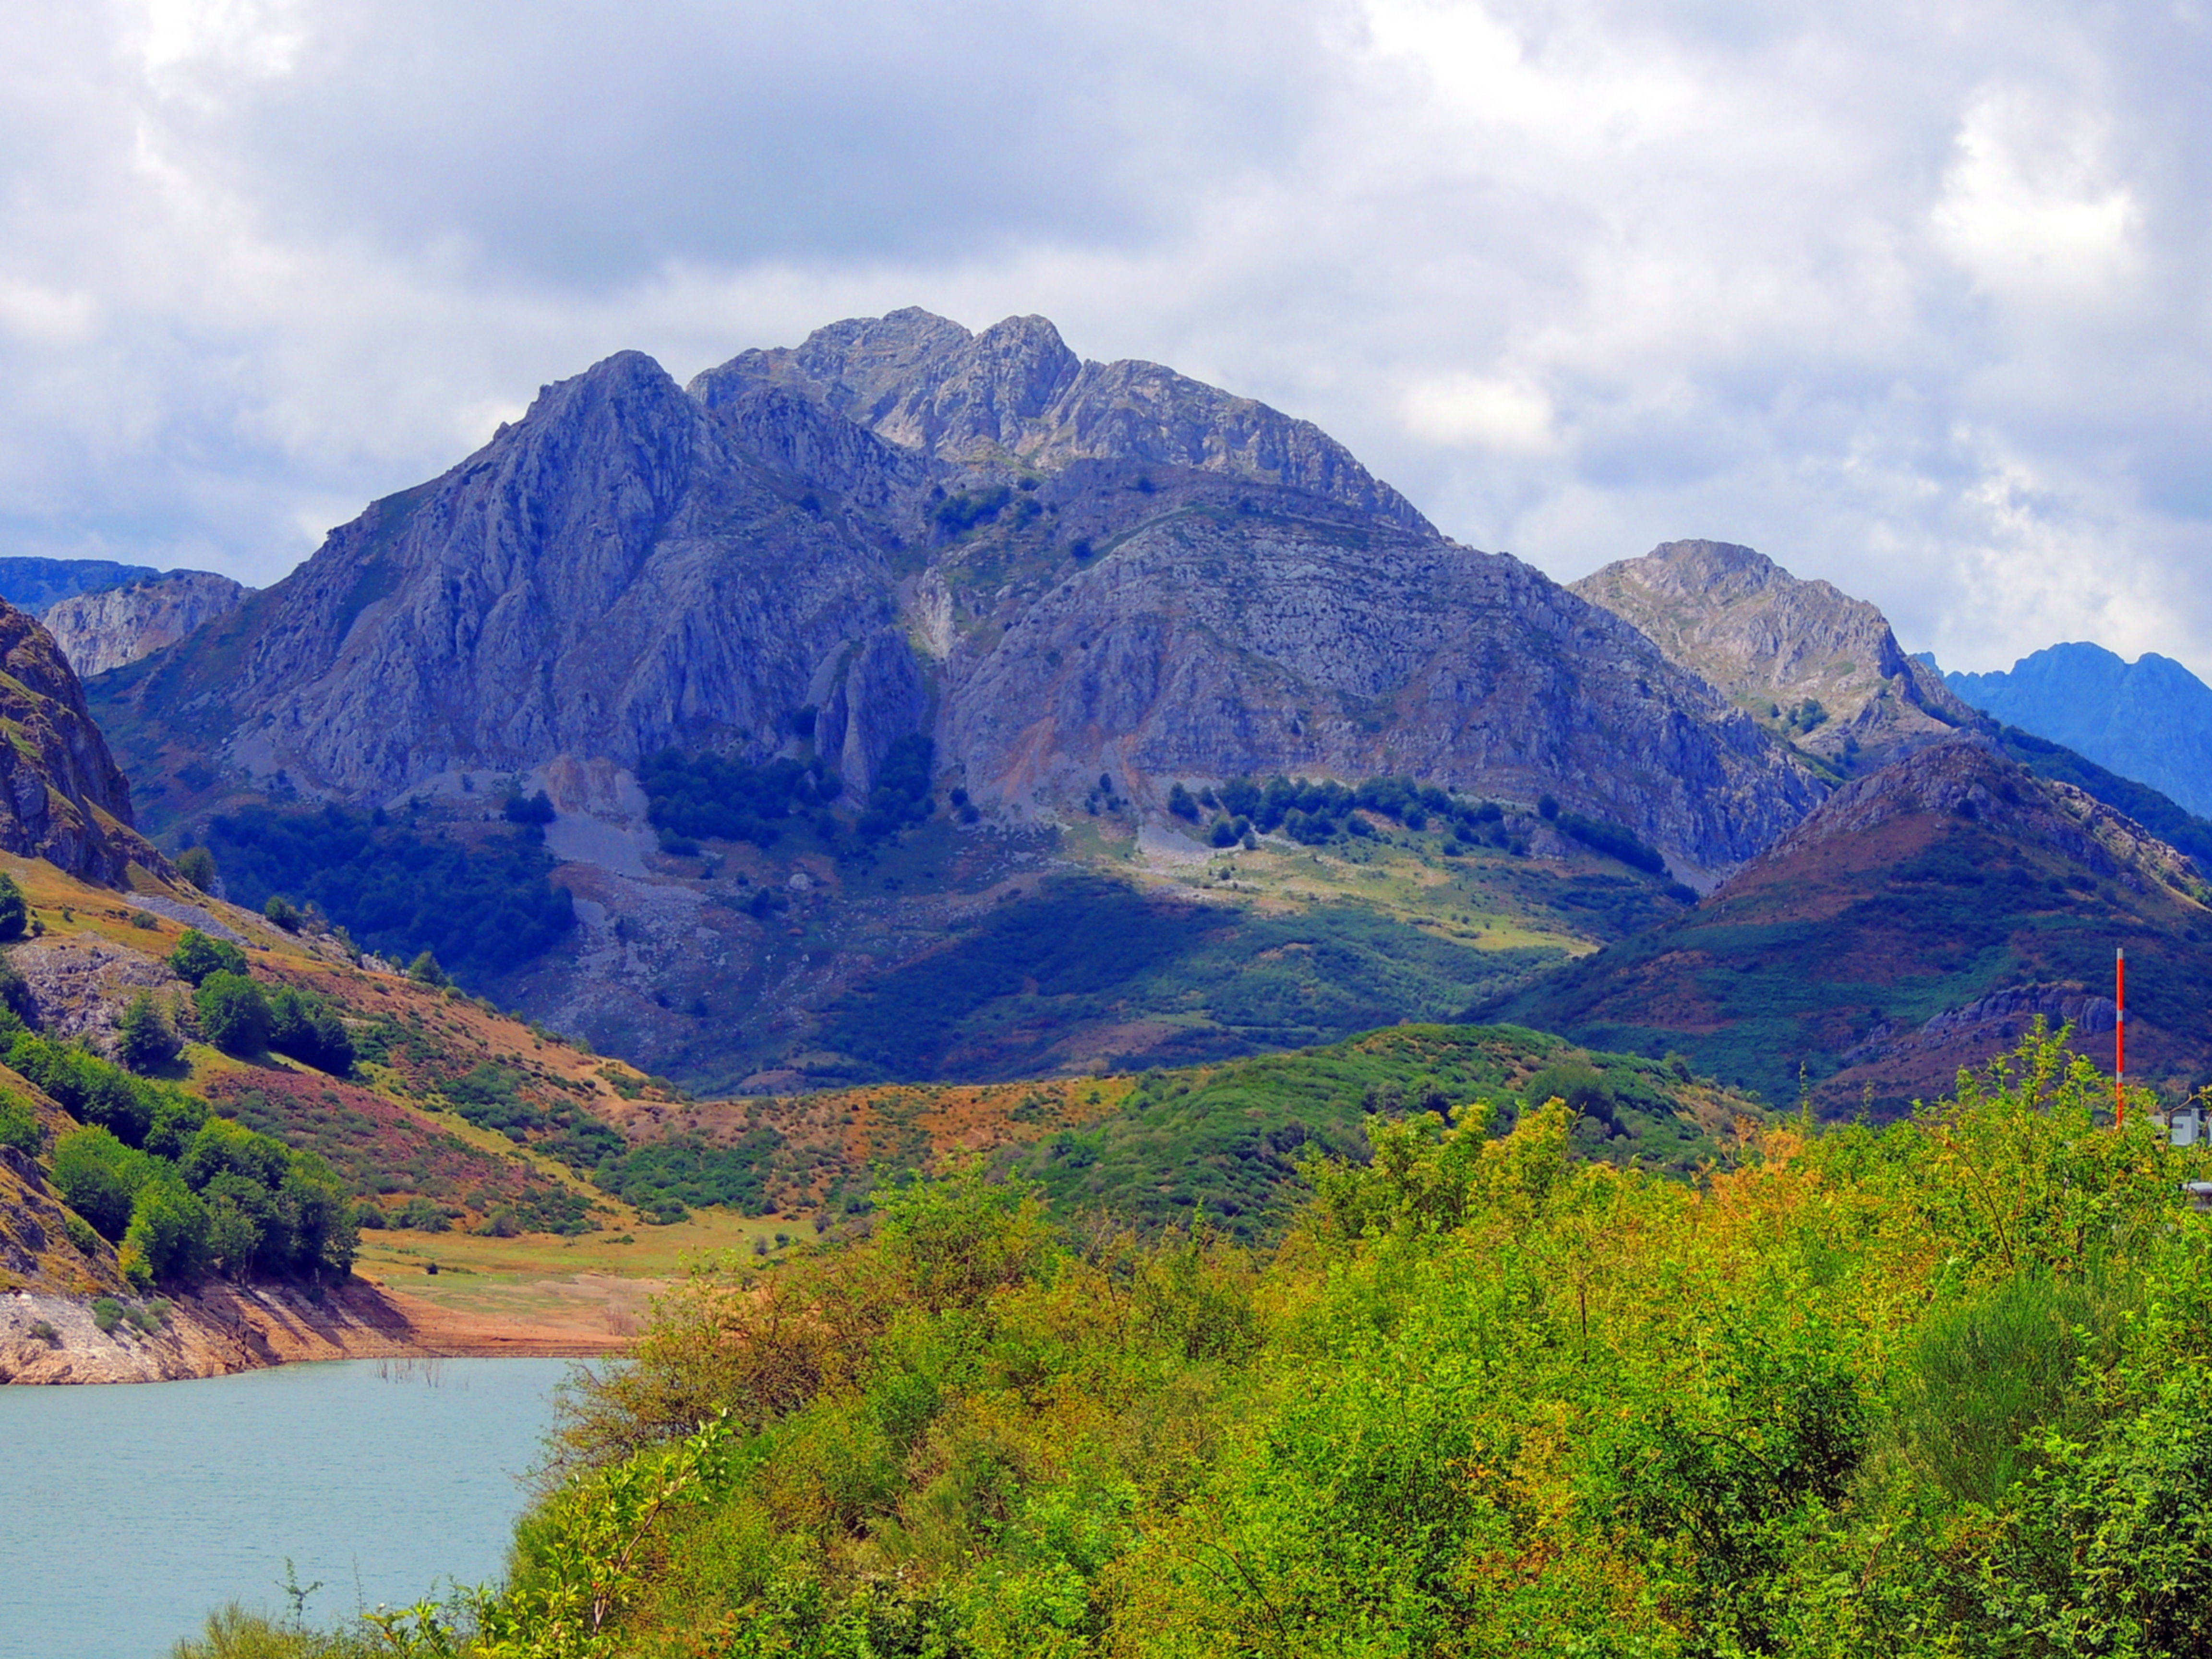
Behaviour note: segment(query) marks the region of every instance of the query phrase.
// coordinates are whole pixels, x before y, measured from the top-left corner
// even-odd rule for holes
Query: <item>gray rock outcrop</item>
[[[1640,558],[1615,562],[1571,585],[1575,592],[1624,618],[1651,639],[1675,664],[1704,678],[1736,703],[1790,736],[1799,747],[1849,771],[1866,770],[1942,738],[1975,717],[1931,668],[1904,653],[1881,611],[1824,581],[1802,580],[1752,549],[1725,543],[1686,540],[1665,543]]]
[[[695,378],[689,389],[713,409],[762,384],[801,386],[839,413],[893,442],[954,463],[1005,455],[1049,471],[1081,459],[1104,459],[1209,470],[1304,490],[1410,527],[1430,528],[1419,512],[1316,426],[1145,362],[1088,362],[1075,356],[1049,321],[1037,315],[1008,319],[978,334],[915,307],[876,319],[852,319],[817,330],[797,348],[749,351]]]
[[[254,591],[225,576],[209,572],[177,571],[64,599],[46,610],[40,618],[78,675],[86,678],[124,665],[173,644],[199,628],[237,609]]]

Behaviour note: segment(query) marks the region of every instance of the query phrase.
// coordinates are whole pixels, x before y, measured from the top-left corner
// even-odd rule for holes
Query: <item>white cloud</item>
[[[925,10],[904,0],[679,0],[643,9],[599,0],[118,0],[120,9],[0,3],[0,516],[8,548],[212,564],[266,582],[360,503],[450,465],[552,380],[624,346],[649,349],[681,378],[749,344],[788,342],[834,317],[921,302],[975,325],[1041,310],[1087,356],[1153,357],[1320,421],[1452,532],[1571,576],[1677,534],[1741,539],[1883,604],[1909,641],[1975,668],[2097,629],[2115,648],[2163,650],[2212,675],[2212,418],[2200,392],[2212,371],[2212,115],[2201,99],[2212,47],[2190,15],[2045,0],[1818,7],[1796,0],[1234,0],[1199,9],[1155,0],[955,0]]]

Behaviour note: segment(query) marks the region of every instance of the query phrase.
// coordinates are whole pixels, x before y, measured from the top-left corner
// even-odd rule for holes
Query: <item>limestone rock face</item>
[[[1973,724],[1974,714],[1930,667],[1905,655],[1880,610],[1822,581],[1802,581],[1752,549],[1723,543],[1691,540],[1665,543],[1641,558],[1615,562],[1571,585],[1577,594],[1622,617],[1649,636],[1674,662],[1698,675],[1771,726],[1786,727],[1798,746],[1850,772],[1863,771],[1948,736],[1956,726]],[[1789,720],[1808,700],[1819,704],[1824,718]]]
[[[228,578],[210,572],[178,571],[63,599],[46,611],[40,618],[77,674],[85,678],[124,665],[173,644],[200,627],[238,608],[254,591]]]
[[[896,629],[879,629],[862,642],[837,680],[830,701],[817,714],[814,731],[817,753],[832,761],[852,800],[864,800],[875,783],[880,767],[898,738],[927,730],[930,704],[927,687],[909,645]]]
[[[164,769],[166,813],[217,775],[360,802],[387,800],[458,771],[532,772],[562,757],[627,766],[667,744],[763,760],[795,743],[799,712],[813,708],[812,748],[862,799],[898,738],[922,731],[981,805],[1015,820],[1066,813],[1109,771],[1139,804],[1161,805],[1173,782],[1279,770],[1354,779],[1392,770],[1531,805],[1543,795],[1635,831],[1699,885],[1755,854],[1809,811],[1823,787],[1789,750],[1632,629],[1516,561],[1453,544],[1318,428],[1146,363],[1083,363],[1042,318],[1015,318],[978,334],[910,310],[820,329],[799,347],[746,353],[680,389],[650,358],[625,352],[543,392],[521,421],[441,477],[373,505],[293,575],[170,651],[103,678],[99,693],[143,765]],[[193,784],[173,757],[205,756]]]
[[[1179,514],[1129,536],[1109,558],[1057,586],[971,662],[955,656],[945,726],[974,793],[1023,811],[1079,794],[1103,771],[1162,796],[1170,783],[1278,772],[1357,778],[1392,771],[1528,804],[1549,793],[1570,807],[1625,825],[1664,850],[1692,878],[1742,862],[1784,832],[1819,800],[1820,787],[1755,726],[1615,617],[1573,596],[1526,564],[1315,504],[1310,516]]]
[[[627,352],[544,392],[523,420],[441,478],[374,505],[285,581],[258,596],[210,647],[126,692],[145,707],[212,694],[234,718],[225,757],[260,775],[283,768],[304,786],[356,799],[375,799],[453,768],[525,769],[564,753],[633,760],[670,744],[772,754],[819,660],[894,614],[884,532],[835,491],[842,481],[865,501],[884,500],[912,464],[865,433],[794,403],[776,454],[748,450],[738,428],[690,398],[649,357]],[[776,466],[797,457],[822,483],[815,491]],[[746,404],[744,419],[774,423],[773,413]]]
[[[1427,521],[1397,491],[1375,479],[1342,446],[1311,424],[1145,362],[1085,362],[1068,349],[1050,321],[1037,316],[1010,318],[978,334],[926,312],[912,307],[878,319],[853,319],[818,330],[798,348],[749,351],[695,378],[690,390],[713,408],[762,383],[800,386],[880,437],[952,462],[1002,454],[1051,471],[1080,459],[1104,459],[1205,469],[1291,486],[1412,527],[1427,529]]]
[[[49,634],[31,616],[0,604],[0,848],[25,857],[44,858],[72,875],[112,885],[124,883],[134,860],[150,872],[166,872],[167,863],[135,830],[130,790],[87,706],[82,687]]]

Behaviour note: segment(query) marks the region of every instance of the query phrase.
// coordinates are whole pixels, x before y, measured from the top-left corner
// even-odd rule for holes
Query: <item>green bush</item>
[[[272,924],[289,933],[298,933],[301,923],[301,912],[289,900],[280,895],[271,894],[263,906],[263,915]]]
[[[112,1334],[122,1322],[124,1315],[122,1304],[114,1298],[103,1296],[94,1299],[88,1306],[97,1329],[103,1334]]]
[[[28,908],[20,885],[11,874],[0,871],[0,942],[21,939],[27,931],[29,919]]]
[[[562,940],[576,924],[571,896],[549,881],[555,865],[538,825],[491,835],[464,844],[393,821],[381,811],[360,812],[331,804],[305,812],[255,807],[211,819],[206,839],[222,863],[230,898],[257,908],[278,893],[303,906],[313,905],[368,950],[396,961],[430,950],[465,982],[499,975],[536,959]]]
[[[343,1076],[351,1071],[355,1048],[342,1018],[328,1000],[310,990],[285,986],[268,998],[270,1022],[269,1048],[331,1074]]]
[[[73,1246],[88,1258],[97,1258],[101,1241],[98,1234],[83,1217],[71,1211],[66,1213],[64,1220],[65,1231]]]
[[[210,1261],[210,1218],[203,1201],[173,1172],[165,1171],[147,1181],[137,1192],[122,1244],[145,1265],[154,1280],[165,1283],[186,1281],[199,1275]]]
[[[216,939],[195,928],[187,928],[167,959],[168,964],[179,976],[196,988],[217,971],[242,975],[247,972],[247,960],[240,947],[224,940]]]
[[[110,1242],[124,1238],[139,1190],[163,1167],[161,1161],[128,1146],[105,1127],[88,1125],[61,1136],[55,1146],[51,1179],[65,1202]]]
[[[194,996],[201,1028],[209,1041],[227,1053],[240,1056],[259,1054],[267,1048],[271,1031],[271,1012],[261,989],[244,975],[221,969],[204,977]]]
[[[43,1148],[45,1135],[40,1122],[28,1101],[11,1092],[0,1090],[0,1146],[9,1146],[27,1156],[36,1157]]]
[[[177,1038],[167,1018],[148,993],[142,989],[131,998],[118,1024],[117,1052],[125,1065],[134,1072],[145,1073],[159,1069],[175,1058],[179,1049]]]
[[[192,847],[183,851],[173,862],[181,878],[203,892],[212,892],[218,876],[214,858],[205,847]]]

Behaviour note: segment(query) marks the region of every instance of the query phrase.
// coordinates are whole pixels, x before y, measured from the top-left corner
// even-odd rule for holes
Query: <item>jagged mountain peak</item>
[[[1317,426],[1146,362],[1129,360],[1104,364],[1079,360],[1048,319],[1036,315],[1007,318],[978,334],[925,311],[911,307],[880,318],[848,319],[813,331],[799,347],[748,351],[694,378],[688,390],[709,408],[719,408],[760,381],[804,387],[830,407],[887,440],[956,464],[1004,459],[1051,471],[1085,459],[1199,468],[1293,487],[1430,534],[1428,520]]]
[[[1724,542],[1687,539],[1664,543],[1640,558],[1616,562],[1571,585],[1573,592],[1625,618],[1652,639],[1672,661],[1702,678],[1813,756],[1846,774],[1862,771],[1942,738],[1975,717],[1932,668],[1904,653],[1881,611],[1823,580],[1801,579],[1752,548]]]

